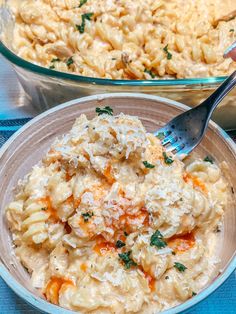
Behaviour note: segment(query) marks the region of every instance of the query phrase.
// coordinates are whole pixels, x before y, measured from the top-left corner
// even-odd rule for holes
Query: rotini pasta
[[[64,1],[42,0],[34,1],[30,0],[18,1],[14,0],[11,6],[15,16],[15,26],[13,40],[13,49],[19,56],[36,64],[59,71],[70,72],[85,76],[113,79],[146,79],[202,77],[227,75],[236,69],[235,63],[229,59],[223,59],[224,50],[236,39],[236,18],[228,21],[220,21],[218,25],[215,24],[220,12],[224,12],[224,8],[230,5],[228,1],[214,0],[203,0],[191,1],[173,0],[169,1],[161,0],[100,0],[92,1],[70,0]]]
[[[98,116],[89,121],[83,114],[76,121],[70,132],[54,142],[43,160],[20,182],[17,194],[6,210],[6,215],[16,248],[15,253],[30,273],[33,286],[40,289],[48,301],[66,308],[84,313],[147,313],[160,312],[187,300],[203,289],[218,272],[218,259],[215,245],[228,199],[227,185],[218,166],[208,156],[205,160],[197,159],[185,164],[166,152],[158,138],[146,132],[138,118],[121,114],[114,117],[112,107],[96,108]],[[132,19],[127,27],[132,24]]]

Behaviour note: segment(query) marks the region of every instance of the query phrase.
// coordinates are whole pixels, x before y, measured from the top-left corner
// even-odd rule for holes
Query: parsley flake
[[[164,132],[160,132],[155,136],[159,139],[162,140],[166,137],[165,136]]]
[[[51,61],[51,65],[49,67],[50,69],[54,69],[55,68],[55,64],[53,63],[58,62],[62,61],[58,58],[53,58]]]
[[[137,265],[130,256],[131,252],[132,251],[128,251],[128,252],[118,254],[120,259],[123,261],[126,269],[130,269],[131,266],[137,266]]]
[[[74,63],[74,61],[72,57],[68,58],[68,60],[66,62],[66,63],[68,67],[72,64]]]
[[[174,266],[178,271],[183,272],[188,268],[182,264],[178,262],[176,262],[175,261]]]
[[[230,29],[229,32],[234,32],[234,29]]]
[[[41,208],[41,210],[46,211],[47,209],[48,208],[45,207]]]
[[[166,152],[163,152],[163,154],[164,160],[166,164],[172,164],[174,161],[171,157],[166,154]]]
[[[125,231],[124,230],[124,235],[127,237],[129,234]]]
[[[166,247],[167,245],[167,243],[163,240],[163,236],[159,230],[157,230],[151,237],[150,241],[150,245],[153,246],[155,246],[160,249]]]
[[[143,161],[144,166],[147,168],[151,169],[155,167],[156,166],[151,164],[147,161]]]
[[[84,221],[84,222],[88,222],[89,221],[89,217],[90,218],[94,215],[93,212],[85,212],[87,213],[82,213],[81,216],[83,217]]]
[[[58,58],[53,58],[51,61],[51,63],[58,62],[62,61]]]
[[[144,72],[148,74],[153,78],[155,78],[156,75],[154,75],[156,74],[152,72],[152,71],[145,68]]]
[[[103,114],[107,114],[112,116],[113,114],[113,109],[108,106],[103,107],[105,108],[101,108],[97,107],[96,110],[96,112],[98,115],[99,116]]]
[[[81,17],[82,19],[81,25],[77,25],[76,23],[76,27],[77,29],[81,34],[84,33],[85,29],[85,21],[88,20],[90,21],[94,13],[86,13],[81,15],[83,16]]]
[[[192,294],[192,296],[196,296],[198,294],[193,291]]]
[[[83,6],[88,0],[80,0],[79,8]]]
[[[125,246],[125,243],[123,241],[119,240],[117,240],[116,245],[117,248],[121,248]]]
[[[169,278],[169,276],[165,276],[165,279],[168,280]]]
[[[168,43],[163,49],[164,52],[166,53],[167,57],[168,60],[172,59],[172,55],[168,50]]]
[[[211,162],[209,163],[213,164],[213,159],[211,157],[207,156],[203,159],[205,162]]]

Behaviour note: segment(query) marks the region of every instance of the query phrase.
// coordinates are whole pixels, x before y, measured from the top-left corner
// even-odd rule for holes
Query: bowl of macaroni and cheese
[[[220,19],[227,13],[236,9],[234,0],[224,1],[206,0],[188,1],[176,0],[171,1],[111,0],[84,1],[80,0],[59,1],[45,0],[3,0],[0,12],[0,52],[11,62],[32,105],[41,111],[63,102],[83,96],[107,92],[142,92],[170,98],[194,106],[209,95],[226,77],[236,69],[236,64],[230,59],[224,59],[223,54],[236,38],[236,18]],[[234,99],[235,93],[233,92],[216,111],[214,119],[228,129],[235,128],[236,114]]]
[[[235,226],[236,220],[235,197],[236,179],[232,170],[235,166],[236,153],[235,144],[214,122],[210,122],[206,135],[194,152],[183,161],[179,160],[161,145],[162,133],[155,136],[151,134],[175,116],[188,109],[188,107],[168,99],[140,94],[116,93],[81,98],[53,108],[35,118],[15,134],[0,150],[0,177],[2,184],[1,197],[0,244],[1,251],[0,275],[19,296],[36,308],[47,313],[140,313],[179,313],[197,304],[221,285],[236,268]]]

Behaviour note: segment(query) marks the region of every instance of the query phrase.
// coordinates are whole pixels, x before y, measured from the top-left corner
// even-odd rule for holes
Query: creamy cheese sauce
[[[48,301],[66,308],[84,313],[156,313],[184,302],[198,293],[218,274],[219,258],[217,254],[222,233],[215,232],[221,225],[228,198],[227,185],[217,164],[197,159],[192,161],[187,165],[164,151],[159,139],[146,132],[138,118],[122,114],[115,116],[103,113],[90,121],[82,114],[76,121],[70,132],[54,142],[40,164],[34,167],[19,185],[18,192],[6,210],[6,215],[14,240],[16,254],[30,273],[33,286],[41,290],[43,295]]]
[[[145,79],[202,77],[227,75],[236,69],[236,64],[230,59],[223,59],[224,50],[236,40],[236,18],[216,24],[216,20],[225,13],[235,9],[235,1],[209,0],[145,0],[98,0],[94,1],[64,0],[57,1],[53,0],[26,0],[22,1],[10,0],[11,8],[15,16],[15,26],[12,44],[14,50],[21,57],[33,63],[59,71],[75,73],[84,76],[114,79]]]

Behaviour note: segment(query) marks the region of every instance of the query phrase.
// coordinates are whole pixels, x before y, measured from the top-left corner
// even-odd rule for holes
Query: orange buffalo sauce
[[[115,244],[112,243],[105,240],[102,236],[99,236],[96,238],[97,242],[94,247],[93,249],[96,253],[100,255],[104,255],[109,252],[114,252],[116,251],[116,247]]]
[[[66,182],[70,181],[72,177],[68,172],[66,172],[65,177]]]
[[[64,224],[64,228],[65,228],[67,234],[70,234],[72,230],[69,224],[67,223],[69,222],[65,222]]]
[[[148,282],[148,285],[151,291],[153,292],[155,289],[155,278],[153,277],[152,276],[149,272],[145,271],[144,270],[142,266],[140,265],[138,266],[139,268],[143,273]]]
[[[80,205],[81,199],[79,198],[80,199],[75,199],[73,195],[69,196],[71,197],[68,197],[64,203],[67,204],[72,204],[74,208],[76,208]]]
[[[193,175],[188,173],[184,173],[183,178],[186,183],[187,183],[191,180],[195,189],[197,187],[199,188],[204,192],[206,193],[207,191],[207,189],[205,185],[200,179]]]
[[[83,263],[80,265],[80,269],[84,272],[88,271],[87,270],[87,266],[86,263]]]
[[[59,294],[62,287],[63,285],[63,289],[66,286],[70,285],[74,286],[74,284],[72,281],[72,280],[64,278],[56,277],[53,276],[49,281],[46,286],[45,291],[45,296],[48,301],[55,304],[58,304],[59,298]]]
[[[144,272],[145,277],[148,281],[148,283],[149,287],[152,292],[155,290],[155,278],[154,278],[149,274],[146,272]]]
[[[126,241],[126,236],[123,234],[118,234],[120,233],[116,234],[115,234],[114,238],[116,238],[116,239],[121,241],[124,242]]]
[[[58,221],[60,220],[57,214],[57,210],[52,206],[52,204],[50,196],[46,196],[45,198],[42,198],[37,201],[39,201],[45,204],[46,210],[46,212],[50,214],[50,219],[51,217],[54,221]]]
[[[146,227],[150,226],[149,225],[149,214],[146,208],[147,207],[142,207],[141,210],[141,214],[144,218],[143,225]]]
[[[113,176],[111,170],[112,172],[112,168],[110,163],[108,163],[107,167],[105,169],[103,174],[107,180],[109,184],[113,184],[115,182],[115,178]]]
[[[188,250],[194,246],[195,244],[195,238],[193,232],[189,233],[187,233],[183,235],[178,235],[171,237],[168,241],[168,246],[172,248],[176,253],[182,253]]]

